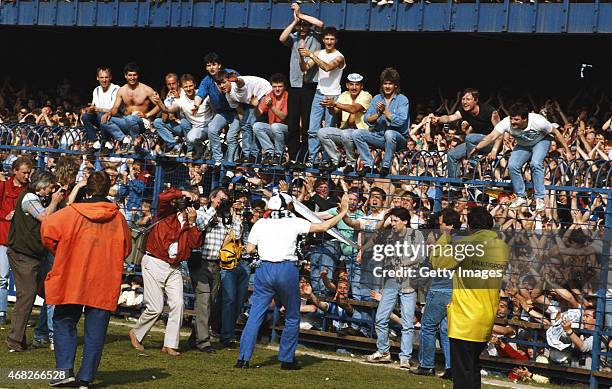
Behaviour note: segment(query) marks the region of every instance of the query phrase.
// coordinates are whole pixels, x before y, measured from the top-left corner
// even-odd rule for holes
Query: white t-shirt
[[[183,117],[189,121],[194,126],[205,125],[213,119],[214,113],[211,106],[209,97],[206,97],[202,102],[196,114],[192,114],[192,110],[195,106],[195,101],[188,98],[186,94],[182,94],[179,99],[174,99],[170,108],[178,106]]]
[[[110,110],[113,106],[116,99],[117,93],[120,88],[119,86],[111,83],[107,91],[103,91],[103,87],[99,86],[94,89],[92,95],[92,104],[101,109]]]
[[[384,210],[375,214],[371,214],[363,216],[359,218],[360,228],[361,230],[369,232],[374,232],[378,223],[384,219],[385,214]]]
[[[342,76],[343,70],[346,66],[346,62],[344,62],[343,66],[335,69],[329,72],[323,70],[319,67],[318,74],[318,84],[317,88],[323,95],[336,96],[341,95],[341,87],[340,83]],[[331,53],[327,53],[325,49],[323,49],[318,52],[317,56],[323,61],[327,63],[332,62],[335,58],[344,56],[337,50]]]
[[[259,100],[267,94],[272,91],[272,86],[266,79],[255,76],[243,76],[239,78],[244,81],[245,85],[241,88],[237,87],[236,83],[232,83],[232,88],[229,94],[225,94],[230,107],[235,108],[241,103],[249,104],[252,97],[255,96]]]
[[[257,246],[260,259],[264,261],[275,262],[281,262],[286,260],[297,261],[298,259],[295,253],[298,235],[309,233],[311,223],[304,219],[293,217],[290,218],[272,219],[260,219],[252,226],[247,242]]]
[[[510,117],[507,117],[502,120],[493,129],[503,135],[507,130],[516,140],[518,145],[525,146],[533,146],[543,139],[552,132],[552,125],[546,118],[539,114],[533,113],[528,113],[528,123],[526,128],[522,130],[512,128],[510,122]]]

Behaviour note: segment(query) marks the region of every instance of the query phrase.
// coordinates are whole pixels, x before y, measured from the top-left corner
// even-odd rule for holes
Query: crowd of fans
[[[164,92],[160,94],[138,80],[139,66],[129,63],[124,70],[126,86],[114,85],[110,68],[100,67],[96,74],[99,83],[88,106],[72,95],[66,82],[53,95],[16,89],[7,81],[0,90],[1,138],[6,146],[27,146],[84,151],[76,156],[11,151],[4,155],[4,180],[27,180],[19,170],[25,165],[52,172],[62,195],[58,208],[83,200],[88,175],[103,169],[112,180],[108,199],[118,204],[138,242],[157,221],[152,204],[168,207],[170,200],[186,199],[197,214],[195,225],[204,237],[182,266],[183,275],[192,275],[184,286],[192,291],[196,315],[190,346],[212,353],[208,328],[219,334],[224,346],[232,346],[236,321],[241,321],[249,281],[258,259],[243,252],[240,261],[220,268],[221,253],[236,239],[246,245],[250,229],[260,217],[266,217],[266,202],[275,192],[288,192],[324,221],[338,214],[341,194],[349,194],[349,213],[337,227],[344,241],[317,233],[304,239],[299,248],[301,260],[302,328],[335,332],[341,335],[401,339],[401,366],[409,369],[413,331],[429,324],[423,318],[433,298],[420,284],[408,287],[419,296],[405,303],[401,296],[401,312],[393,312],[396,302],[381,279],[372,276],[372,247],[403,222],[409,238],[434,243],[443,227],[461,236],[469,229],[468,214],[482,208],[512,250],[488,355],[522,360],[590,367],[589,352],[595,347],[608,348],[607,339],[594,346],[592,333],[597,319],[612,327],[611,317],[596,318],[605,217],[612,142],[611,122],[612,104],[603,93],[595,98],[581,93],[563,106],[554,98],[540,102],[528,97],[509,105],[502,93],[484,98],[474,88],[409,108],[407,96],[401,94],[399,71],[389,67],[380,74],[380,93],[374,96],[363,89],[364,76],[350,71],[350,62],[336,48],[337,30],[323,27],[323,22],[300,11],[299,4],[293,4],[294,19],[280,35],[280,41],[291,48],[290,75],[272,75],[269,79],[242,75],[224,65],[219,55],[210,52],[205,58],[206,74],[197,89],[194,75],[167,73]],[[482,141],[507,116],[516,117],[516,103],[527,104],[531,115],[541,115],[556,131],[544,158],[543,184],[555,186],[574,186],[576,190],[550,189],[532,205],[518,202],[506,183],[511,181],[518,198],[510,155],[521,146],[511,132],[504,132],[496,144],[475,160],[472,151],[485,151]],[[132,276],[123,283],[119,303],[133,308],[143,303],[143,280]],[[147,158],[151,156],[187,156],[171,164],[175,172],[165,174],[163,192],[154,186],[155,166],[168,159]],[[50,322],[41,315],[34,344],[45,347],[53,337]],[[522,367],[509,373],[512,379],[547,381]],[[388,343],[366,359],[373,363],[391,361]],[[445,350],[444,321],[435,323],[434,336],[420,340],[435,344],[435,330],[441,330],[440,346]],[[434,366],[421,354],[417,374],[432,374]],[[10,202],[3,197],[1,215],[10,223]],[[535,163],[519,172],[525,180],[531,181]],[[547,347],[528,347],[528,343],[546,337]],[[134,347],[142,347],[142,336],[130,333]],[[1,277],[0,288],[8,289],[8,267]],[[382,316],[368,303],[375,301],[386,308]],[[460,179],[494,181],[496,186],[479,182],[465,184]],[[0,321],[5,320],[6,307],[0,302]],[[480,123],[471,121],[483,112],[489,112]],[[142,253],[134,252],[131,261],[137,264]],[[68,128],[54,133],[54,125]],[[24,155],[36,161],[25,163]],[[456,180],[433,179],[448,176]]]

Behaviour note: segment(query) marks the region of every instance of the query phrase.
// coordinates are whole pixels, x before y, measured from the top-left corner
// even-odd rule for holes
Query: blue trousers
[[[236,321],[244,303],[248,289],[248,284],[250,272],[249,268],[246,262],[242,261],[234,269],[228,270],[221,269],[220,273],[222,293],[222,324],[220,336],[221,342],[230,341],[234,339]]]
[[[421,321],[420,341],[419,352],[419,363],[422,368],[434,368],[435,346],[436,334],[440,329],[440,343],[445,359],[445,368],[448,369],[451,367],[449,338],[447,332],[447,306],[450,302],[452,297],[452,290],[431,289],[427,292],[426,299],[425,311]]]
[[[101,359],[110,316],[110,311],[80,305],[69,304],[65,305],[56,305],[53,318],[55,347],[56,369],[73,369],[77,347],[77,325],[84,308],[85,319],[84,326],[84,346],[81,364],[77,380],[89,382],[93,381]]]
[[[299,273],[298,268],[294,262],[288,261],[277,263],[263,261],[255,273],[254,290],[251,300],[251,308],[248,319],[240,340],[240,352],[239,359],[249,361],[256,343],[258,333],[270,303],[273,298],[282,303],[286,310],[285,319],[285,325],[281,336],[278,359],[282,362],[293,362],[298,340],[299,331],[300,313]]]

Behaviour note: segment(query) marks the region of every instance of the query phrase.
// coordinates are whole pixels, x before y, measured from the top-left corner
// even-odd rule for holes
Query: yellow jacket
[[[488,230],[479,230],[473,234],[452,241],[450,235],[446,234],[442,235],[436,243],[436,247],[431,254],[432,267],[442,269],[454,269],[452,299],[447,308],[448,322],[448,337],[457,339],[476,342],[487,342],[491,337],[491,333],[499,302],[499,292],[508,261],[510,250],[509,246],[497,236],[496,232]]]

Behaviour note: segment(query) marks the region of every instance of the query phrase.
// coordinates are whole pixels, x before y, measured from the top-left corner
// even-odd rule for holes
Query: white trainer
[[[527,198],[518,196],[510,203],[509,208],[513,209],[514,208],[519,208],[527,205]]]
[[[366,356],[365,360],[368,362],[373,363],[387,363],[391,362],[391,357],[389,352],[385,353],[382,353],[378,351],[376,351],[376,352],[370,355]]]
[[[536,201],[535,211],[538,212],[545,211],[546,209],[546,204],[544,199],[537,198]]]

